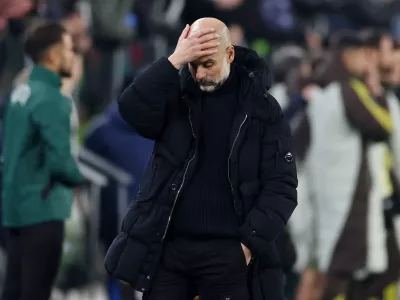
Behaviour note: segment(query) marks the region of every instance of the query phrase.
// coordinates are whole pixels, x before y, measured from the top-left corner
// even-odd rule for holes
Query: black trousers
[[[53,221],[19,228],[7,229],[7,267],[5,284],[1,300],[49,300],[51,293],[53,284],[58,271],[62,252],[62,246],[64,235],[64,221]]]
[[[150,300],[193,300],[196,295],[199,295],[201,300],[250,300],[247,278],[247,268],[245,256],[238,240],[231,239],[197,240],[192,240],[177,238],[167,242],[159,269],[153,281],[152,286],[148,294],[144,295],[143,299]]]

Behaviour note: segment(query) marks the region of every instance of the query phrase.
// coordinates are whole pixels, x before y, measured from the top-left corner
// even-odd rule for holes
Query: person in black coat
[[[220,20],[205,17],[185,28],[172,55],[160,58],[136,78],[119,98],[120,115],[143,136],[155,140],[154,151],[140,189],[123,222],[122,229],[107,252],[105,266],[109,273],[144,293],[144,299],[193,299],[196,294],[205,300],[218,299],[263,300],[284,298],[282,264],[275,240],[284,228],[297,204],[297,178],[289,127],[276,100],[267,93],[271,83],[271,76],[265,63],[253,50],[231,46],[229,31]]]

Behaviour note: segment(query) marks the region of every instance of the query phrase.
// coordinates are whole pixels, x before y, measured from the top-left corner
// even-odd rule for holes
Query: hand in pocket
[[[245,256],[247,266],[248,264],[249,266],[249,264],[251,260],[252,256],[251,252],[245,245],[241,244],[242,249]]]

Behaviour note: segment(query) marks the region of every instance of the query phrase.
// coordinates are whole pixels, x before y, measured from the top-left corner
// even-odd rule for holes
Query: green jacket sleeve
[[[62,96],[49,93],[50,95],[43,95],[44,99],[37,104],[33,110],[32,117],[34,123],[38,126],[41,137],[46,145],[46,163],[50,171],[51,180],[72,187],[81,184],[84,180],[72,155],[70,142],[70,110],[67,102],[61,102],[66,101]]]

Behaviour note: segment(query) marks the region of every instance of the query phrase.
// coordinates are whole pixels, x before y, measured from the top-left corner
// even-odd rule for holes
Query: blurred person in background
[[[139,184],[150,159],[153,150],[154,142],[141,136],[129,125],[124,121],[119,112],[117,103],[112,103],[103,114],[93,120],[87,131],[84,143],[85,147],[114,165],[122,169],[132,176],[134,182],[129,186],[128,195],[128,199],[133,200],[139,189]],[[101,214],[100,235],[105,249],[108,249],[119,230],[117,206],[116,198],[117,192],[117,182],[111,181],[109,185],[101,190]],[[118,286],[115,281],[109,281],[109,291],[110,295],[120,294]],[[124,294],[128,294],[122,299],[131,299],[132,295],[132,291],[127,285],[123,285]]]
[[[25,62],[24,57],[23,44],[21,36],[21,33],[15,25],[15,19],[24,17],[32,9],[33,5],[32,0],[0,0],[0,142],[1,150],[3,147],[3,123],[4,111],[9,94],[15,77],[21,70],[24,66]],[[4,231],[1,227],[0,232],[0,246],[1,244],[0,256],[3,257],[3,249],[5,246],[5,238]],[[1,270],[1,281],[2,282],[4,270]],[[0,212],[0,223],[2,218]],[[1,190],[1,183],[0,185],[0,192]]]
[[[394,122],[394,128],[391,139],[391,143],[393,156],[394,174],[397,180],[400,178],[400,158],[396,154],[400,153],[400,98],[396,91],[400,86],[400,44],[395,42],[395,47],[393,55],[393,68],[390,76],[388,81],[389,86],[388,101],[389,106],[393,122]],[[391,215],[393,228],[398,241],[400,241],[400,201],[393,201],[393,205],[391,208]],[[400,194],[398,191],[397,195]]]
[[[388,258],[388,268],[380,274],[376,274],[369,276],[366,280],[362,280],[353,286],[353,293],[362,295],[362,290],[365,295],[380,297],[389,294],[397,298],[399,295],[397,288],[397,284],[400,274],[399,268],[400,262],[400,258],[398,234],[399,227],[395,224],[400,203],[400,116],[400,104],[394,90],[399,84],[399,78],[400,62],[399,58],[400,51],[395,49],[395,45],[390,35],[385,32],[376,31],[375,38],[364,38],[368,48],[370,63],[375,64],[375,68],[379,71],[379,78],[390,114],[391,120],[393,124],[391,134],[388,140],[389,151],[386,155],[386,165],[392,190],[390,194],[384,201],[384,210],[385,226],[387,234],[386,239],[386,243]]]
[[[89,25],[80,14],[74,12],[64,17],[60,21],[63,26],[72,37],[74,46],[74,50],[78,53],[82,55],[87,54],[91,49],[92,45],[92,41],[89,35],[88,28]]]
[[[387,182],[389,189],[388,195],[384,200],[383,211],[385,228],[386,232],[385,242],[387,257],[387,267],[384,271],[371,274],[365,278],[356,278],[352,284],[351,295],[358,299],[363,299],[369,297],[376,297],[379,299],[397,299],[399,295],[397,286],[400,273],[399,268],[400,260],[398,227],[396,225],[396,216],[400,202],[400,186],[399,182],[400,168],[400,107],[399,102],[394,92],[394,88],[399,84],[399,62],[391,36],[387,32],[376,30],[370,30],[369,35],[361,34],[366,44],[367,53],[369,64],[377,71],[379,83],[375,85],[383,90],[383,94],[386,100],[392,126],[390,137],[387,141],[388,149],[384,157],[385,163]],[[371,89],[375,89],[370,77],[367,84]],[[369,74],[372,70],[368,70]]]
[[[286,118],[291,123],[292,133],[296,129],[298,122],[292,122],[295,117],[305,108],[310,97],[309,87],[310,85],[312,74],[312,68],[311,63],[308,59],[307,54],[300,46],[292,45],[287,45],[278,48],[272,53],[271,60],[273,64],[274,76],[275,82],[271,88],[271,95],[277,98]]]
[[[71,76],[74,69],[74,56],[72,39],[62,26],[56,23],[47,23],[32,30],[25,41],[25,50],[35,64],[28,81],[14,89],[7,107],[4,125],[4,157],[2,207],[3,224],[7,231],[7,250],[8,256],[6,282],[2,300],[29,299],[48,300],[60,262],[64,232],[64,221],[70,216],[72,201],[72,188],[82,183],[83,178],[71,153],[70,129],[71,103],[61,92],[62,78]]]
[[[124,220],[122,230],[109,249],[105,262],[107,270],[116,277],[129,282],[134,288],[145,292],[145,299],[192,299],[196,294],[205,299],[283,299],[282,261],[274,239],[284,230],[287,221],[296,205],[297,175],[290,144],[290,130],[275,99],[267,93],[270,83],[270,74],[263,59],[249,49],[231,46],[228,28],[220,20],[205,17],[184,28],[173,55],[160,58],[141,74],[119,98],[120,113],[141,135],[155,140],[154,154],[145,174],[141,189]]]
[[[375,274],[380,274],[386,271],[388,267],[387,263],[386,230],[384,226],[383,204],[385,199],[391,196],[390,180],[386,181],[389,175],[385,164],[388,147],[387,143],[392,129],[392,124],[379,76],[379,70],[369,61],[362,39],[354,33],[341,33],[334,37],[332,62],[317,74],[321,89],[311,102],[308,111],[311,138],[310,161],[310,178],[313,182],[312,194],[315,198],[317,223],[315,244],[318,248],[316,260],[318,269],[324,275],[320,285],[321,299],[331,300],[338,296],[345,295],[354,299],[366,299],[377,295],[371,290],[360,290],[354,287],[360,280],[366,280]]]
[[[231,34],[232,44],[235,45],[240,46],[247,47],[247,42],[245,38],[245,36],[244,29],[238,24],[232,24],[229,26],[230,36]]]
[[[31,11],[33,4],[32,0],[0,0],[0,108],[3,108],[6,97],[8,94],[15,76],[21,71],[24,66],[24,58],[22,41],[21,41],[19,33],[13,25],[16,22],[10,22],[16,18],[21,18]],[[2,113],[1,111],[0,116],[2,119]]]
[[[90,0],[91,8],[91,24],[92,44],[93,48],[85,63],[85,84],[82,89],[81,97],[84,102],[87,116],[92,116],[103,112],[118,95],[124,83],[125,69],[125,55],[126,45],[133,40],[137,22],[136,17],[133,13],[134,0],[105,1],[101,0]]]
[[[274,83],[272,86],[270,91],[272,96],[276,97],[282,109],[285,111],[290,104],[291,99],[299,93],[301,88],[302,75],[301,68],[306,59],[306,51],[297,45],[284,45],[286,46],[279,47],[272,53],[271,58],[274,79]]]
[[[372,29],[366,29],[360,33],[360,37],[365,45],[364,47],[366,52],[367,58],[371,67],[377,68],[382,84],[385,80],[385,76],[386,78],[390,77],[393,72],[393,66],[394,42],[392,38],[388,32],[380,30]]]

